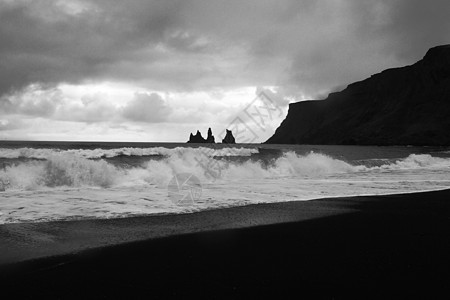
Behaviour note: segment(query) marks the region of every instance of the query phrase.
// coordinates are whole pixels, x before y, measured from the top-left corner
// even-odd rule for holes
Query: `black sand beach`
[[[183,215],[162,216],[119,219],[0,225],[1,256],[3,264],[0,277],[1,295],[35,298],[110,298],[125,297],[160,298],[181,297],[224,298],[267,296],[283,298],[293,295],[297,298],[344,299],[353,296],[362,299],[373,298],[377,299],[446,298],[450,297],[450,190],[399,195],[326,199],[312,201],[257,205]]]

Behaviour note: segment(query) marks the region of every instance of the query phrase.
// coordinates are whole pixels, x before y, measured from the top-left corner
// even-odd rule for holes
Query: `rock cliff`
[[[274,134],[266,143],[285,144],[347,144],[370,145],[450,145],[450,44],[432,48],[427,52],[424,58],[413,65],[386,70],[362,81],[351,84],[341,92],[332,93],[324,100],[306,101],[290,104],[288,115]]]

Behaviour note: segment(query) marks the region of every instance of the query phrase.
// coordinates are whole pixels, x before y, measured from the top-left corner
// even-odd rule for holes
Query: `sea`
[[[298,201],[349,196],[398,194],[446,189],[450,187],[450,148],[434,147],[397,147],[312,145],[220,144],[152,143],[76,142],[0,141],[0,224],[7,223],[116,218],[149,215],[190,213],[207,210],[262,203]]]

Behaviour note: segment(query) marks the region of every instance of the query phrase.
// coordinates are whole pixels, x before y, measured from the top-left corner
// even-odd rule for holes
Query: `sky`
[[[116,141],[150,142],[154,141],[183,142],[199,128],[204,137],[209,126],[217,139],[227,127],[232,129],[238,119],[255,132],[253,142],[262,142],[271,136],[286,114],[289,103],[310,99],[324,99],[329,92],[343,89],[347,85],[388,68],[409,65],[421,59],[430,47],[450,43],[450,0],[273,0],[203,0],[122,0],[0,0],[0,139],[19,140]],[[262,94],[272,109],[266,109],[264,126],[252,119],[249,108],[257,112]]]

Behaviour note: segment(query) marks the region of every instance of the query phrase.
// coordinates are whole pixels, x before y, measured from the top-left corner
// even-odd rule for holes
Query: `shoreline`
[[[412,296],[422,287],[433,285],[433,291],[443,290],[450,278],[450,190],[377,196],[364,196],[250,205],[188,214],[139,217],[116,219],[10,224],[0,225],[1,261],[17,264],[5,265],[0,275],[3,288],[14,289],[31,285],[35,294],[60,297],[75,286],[88,285],[94,289],[94,295],[100,295],[105,288],[113,287],[107,292],[126,295],[125,286],[133,288],[126,291],[140,295],[151,290],[158,296],[172,290],[177,295],[197,294],[201,285],[207,295],[243,295],[258,288],[274,295],[299,287],[305,292],[320,296],[359,294],[371,290],[386,296],[387,287],[396,287],[399,294]],[[82,288],[73,295],[84,296]]]
[[[382,196],[405,195],[421,193],[439,192],[441,191],[450,190],[450,187],[445,186],[435,189],[422,190],[408,191],[397,193],[394,192],[390,193],[374,194],[344,195],[320,197],[308,198],[298,200],[294,200],[277,202],[268,202],[252,203],[240,205],[233,205],[226,207],[213,207],[202,210],[191,212],[172,213],[172,212],[149,213],[141,214],[132,214],[121,216],[116,216],[107,218],[95,217],[70,217],[64,218],[28,220],[3,223],[0,223],[0,227],[2,226],[26,224],[52,223],[69,222],[76,222],[110,220],[115,220],[137,218],[160,217],[178,215],[185,215],[194,214],[211,211],[229,209],[259,205],[281,204],[283,203],[300,202],[321,200],[342,199],[364,197],[377,197]]]

